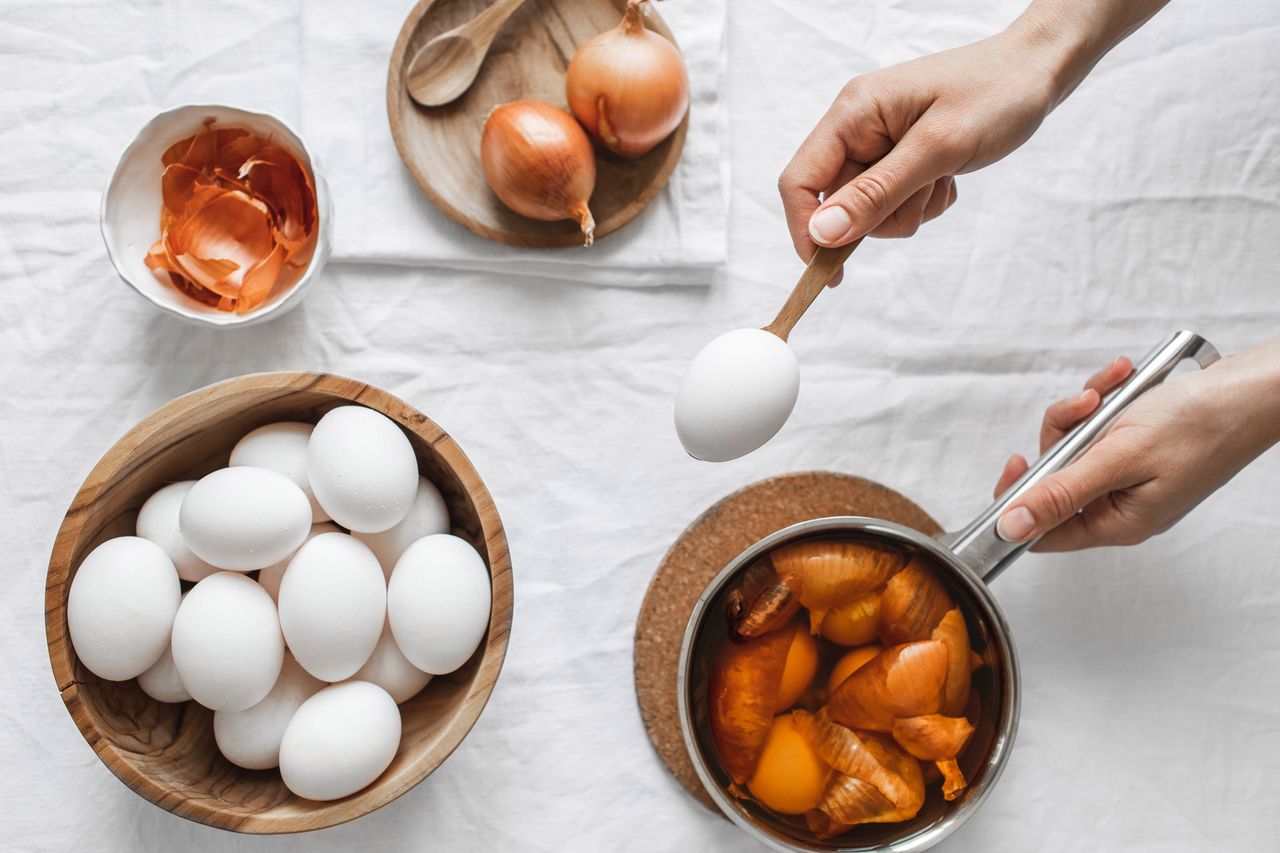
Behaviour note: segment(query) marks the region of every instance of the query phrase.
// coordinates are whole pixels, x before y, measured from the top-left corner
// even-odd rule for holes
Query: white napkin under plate
[[[398,156],[388,125],[385,96],[389,56],[411,4],[389,3],[355,4],[340,0],[317,0],[302,5],[302,94],[299,106],[301,133],[321,163],[335,200],[334,260],[471,270],[617,286],[705,285],[726,260],[728,165],[720,93],[725,54],[726,0],[679,0],[661,5],[660,12],[677,39],[686,59],[691,83],[690,127],[681,159],[666,188],[639,217],[590,248],[528,249],[507,246],[479,237],[449,219],[421,191]]]

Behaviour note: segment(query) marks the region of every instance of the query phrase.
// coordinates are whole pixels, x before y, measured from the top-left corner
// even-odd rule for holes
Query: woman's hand
[[[985,40],[854,78],[847,84],[783,171],[778,183],[795,251],[807,262],[817,246],[843,246],[863,236],[905,237],[954,203],[957,193],[953,177],[999,161],[1027,140],[1055,105],[1067,96],[1109,49],[1151,17],[1168,0],[1034,0],[1025,13],[1006,30]]]
[[[1101,546],[1137,544],[1167,529],[1280,439],[1280,344],[1278,340],[1221,361],[1204,370],[1176,377],[1144,394],[1125,411],[1105,435],[1067,467],[1036,485],[1001,516],[997,532],[1008,541],[1023,541],[1043,534],[1035,549],[1060,552]],[[1047,410],[1041,436],[1042,451],[1099,406],[1100,396],[1127,376],[1132,366],[1122,358],[1094,376],[1080,396],[1056,403]],[[1028,468],[1025,460],[1015,455],[1006,466],[995,491],[999,495]]]
[[[836,100],[793,157],[778,182],[795,250],[806,261],[818,245],[841,246],[867,234],[882,237],[910,237],[922,223],[940,215],[957,197],[953,176],[996,162],[1026,141],[1048,113],[1055,99],[1052,70],[1031,41],[1010,30],[992,38],[852,79],[841,91]]]

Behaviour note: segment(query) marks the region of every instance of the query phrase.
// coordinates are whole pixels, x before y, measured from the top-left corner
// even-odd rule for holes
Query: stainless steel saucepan
[[[1041,456],[1020,479],[963,529],[933,538],[901,525],[866,517],[830,517],[801,522],[762,539],[734,559],[710,582],[695,606],[685,632],[677,674],[679,715],[685,744],[704,787],[725,814],[755,838],[780,851],[811,853],[885,851],[912,853],[930,848],[960,827],[981,806],[1000,777],[1010,753],[1018,723],[1020,700],[1020,672],[1013,640],[1002,610],[987,584],[1034,543],[1010,543],[997,536],[996,523],[1003,511],[1041,480],[1064,467],[1096,441],[1130,403],[1164,380],[1183,359],[1194,359],[1203,368],[1220,358],[1214,347],[1194,332],[1180,331],[1160,344],[1138,364],[1128,380],[1106,398],[1097,411]],[[931,558],[964,611],[974,647],[990,664],[975,674],[982,710],[979,727],[960,762],[970,785],[959,800],[947,804],[934,790],[915,819],[904,823],[861,826],[838,838],[822,841],[796,824],[778,818],[751,801],[735,798],[727,792],[729,781],[712,744],[707,713],[707,676],[715,648],[727,638],[724,599],[741,572],[775,548],[802,539],[836,537],[872,540]]]

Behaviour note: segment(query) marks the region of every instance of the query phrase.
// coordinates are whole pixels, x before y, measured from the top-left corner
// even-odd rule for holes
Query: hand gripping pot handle
[[[1194,359],[1203,369],[1221,358],[1214,346],[1194,332],[1184,330],[1174,334],[1162,342],[1137,365],[1129,378],[1105,399],[1095,413],[1071,431],[1033,463],[1028,471],[967,526],[957,532],[944,534],[940,538],[961,560],[981,578],[989,582],[1033,544],[1035,540],[1015,543],[1002,540],[996,532],[997,521],[1005,510],[1042,480],[1065,467],[1093,444],[1131,403],[1147,391],[1164,381],[1174,368],[1186,358]]]

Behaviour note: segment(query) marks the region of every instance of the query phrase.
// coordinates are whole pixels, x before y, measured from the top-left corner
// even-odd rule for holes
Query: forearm
[[[1055,107],[1073,91],[1103,56],[1157,13],[1170,0],[1033,0],[1030,6],[1009,28],[1010,34],[1034,44],[1050,64],[1049,71],[1053,78],[1056,92]]]

